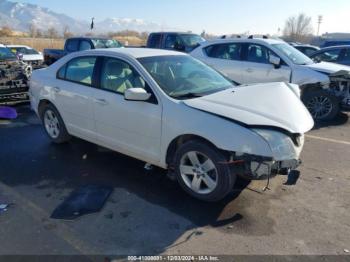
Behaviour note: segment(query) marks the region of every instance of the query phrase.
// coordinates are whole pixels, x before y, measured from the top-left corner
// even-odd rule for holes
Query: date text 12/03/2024
[[[219,261],[221,260],[217,257],[213,256],[129,256],[128,259],[128,261]]]

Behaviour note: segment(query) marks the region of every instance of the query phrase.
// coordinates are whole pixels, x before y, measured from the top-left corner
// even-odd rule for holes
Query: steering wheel
[[[191,88],[191,86],[189,82],[185,80],[183,83],[169,93],[169,95],[172,95],[178,92],[179,91],[184,90],[188,87]]]

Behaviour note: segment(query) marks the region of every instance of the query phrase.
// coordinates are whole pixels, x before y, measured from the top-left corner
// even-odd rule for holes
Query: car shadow
[[[30,199],[32,190],[34,195],[40,195],[44,198],[51,198],[56,201],[42,200],[47,205],[45,209],[54,210],[57,203],[66,197],[67,193],[80,186],[87,185],[106,185],[114,187],[114,191],[102,213],[109,212],[113,213],[111,227],[106,231],[96,232],[97,229],[91,228],[90,239],[99,239],[98,234],[104,244],[101,249],[107,248],[109,244],[124,243],[125,253],[131,254],[151,254],[164,252],[169,248],[184,243],[192,238],[200,237],[204,234],[201,228],[208,227],[226,234],[253,235],[268,235],[272,233],[274,221],[269,216],[269,198],[261,193],[250,189],[250,181],[238,178],[233,191],[223,200],[216,203],[208,203],[197,200],[186,194],[177,183],[168,179],[164,171],[156,168],[151,171],[146,171],[142,162],[102,148],[76,138],[63,145],[53,145],[46,136],[41,126],[31,121],[25,125],[16,124],[11,128],[0,128],[1,145],[7,145],[0,147],[1,174],[0,181],[13,188],[30,188],[23,192]],[[77,222],[77,227],[84,221],[84,217]],[[96,217],[87,219],[102,219],[97,214]],[[26,121],[24,116],[17,121]],[[105,223],[110,223],[102,214]],[[35,199],[39,206],[41,200]]]
[[[333,119],[329,121],[322,121],[315,123],[314,130],[316,130],[328,127],[340,126],[345,124],[348,122],[349,116],[348,114],[344,113],[340,113]]]

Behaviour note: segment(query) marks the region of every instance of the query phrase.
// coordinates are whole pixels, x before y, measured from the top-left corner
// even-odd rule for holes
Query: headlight
[[[291,138],[287,135],[277,131],[264,129],[253,129],[254,131],[267,141],[270,147],[274,157],[274,160],[278,161],[295,159],[299,159],[299,155],[302,148],[295,146]]]

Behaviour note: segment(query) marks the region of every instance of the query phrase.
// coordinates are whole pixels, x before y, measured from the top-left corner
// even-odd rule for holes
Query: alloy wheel
[[[180,162],[180,173],[183,180],[187,187],[196,193],[201,194],[209,194],[214,191],[218,184],[218,172],[216,167],[214,163],[210,158],[203,154],[194,150],[183,155]]]
[[[307,106],[307,107],[314,119],[322,119],[326,117],[332,112],[333,107],[332,102],[328,97],[324,96],[316,96],[314,97],[308,101]]]
[[[55,113],[51,110],[47,110],[44,115],[44,120],[45,128],[50,137],[55,139],[58,138],[58,137],[60,133],[60,128],[59,121]]]

